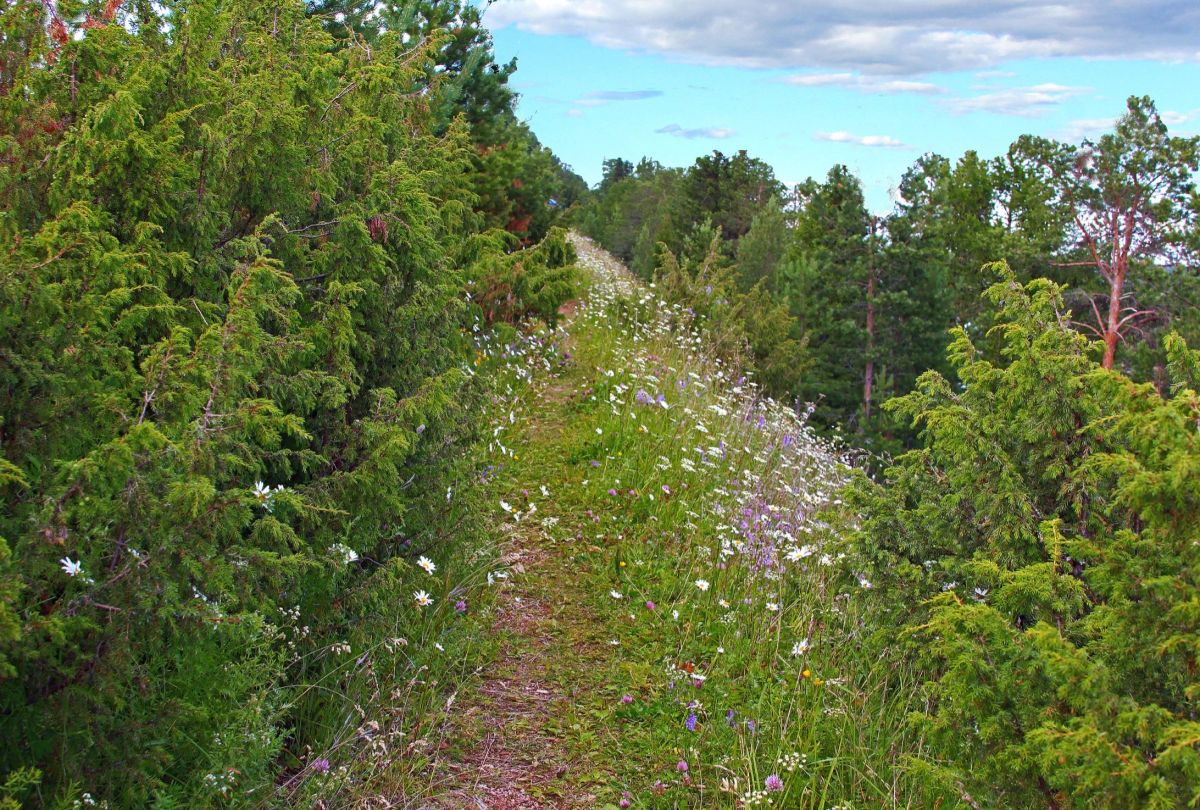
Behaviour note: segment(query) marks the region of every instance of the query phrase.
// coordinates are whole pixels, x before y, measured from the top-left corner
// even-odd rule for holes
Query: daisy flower
[[[424,608],[432,604],[433,600],[429,594],[423,590],[414,591],[414,599],[418,607]]]
[[[435,563],[425,556],[421,556],[418,561],[418,566],[422,568],[427,574],[433,574],[436,569]]]

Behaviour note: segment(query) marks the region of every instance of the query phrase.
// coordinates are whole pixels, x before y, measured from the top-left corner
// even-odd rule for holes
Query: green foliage
[[[652,277],[657,266],[659,242],[674,242],[674,237],[669,234],[671,209],[682,172],[674,170],[665,170],[655,162],[644,159],[635,167],[627,161],[614,159],[605,162],[603,179],[596,194],[591,197],[575,219],[575,225],[629,265],[636,275],[647,280]]]
[[[737,261],[741,285],[745,288],[754,286],[758,281],[774,279],[776,268],[788,249],[790,242],[786,218],[780,202],[777,198],[772,198],[753,218],[750,229],[737,245]]]
[[[677,201],[673,213],[675,232],[679,234],[687,233],[691,226],[706,219],[711,220],[725,239],[735,242],[749,231],[755,214],[772,199],[781,196],[783,189],[771,167],[760,159],[750,157],[744,149],[731,157],[715,150],[712,155],[699,157],[683,176]]]
[[[806,370],[805,344],[793,337],[794,320],[785,307],[774,301],[761,281],[747,292],[739,292],[735,269],[726,262],[721,252],[721,238],[714,227],[706,222],[692,237],[685,247],[689,252],[678,258],[664,247],[657,281],[663,297],[688,312],[690,323],[696,323],[703,332],[707,348],[716,356],[736,366],[744,362],[767,393],[781,395],[793,390]],[[706,242],[708,247],[701,253],[697,247]]]
[[[473,268],[470,275],[473,293],[487,323],[499,321],[516,322],[535,316],[552,327],[556,325],[560,306],[578,295],[581,280],[575,264],[576,254],[563,229],[554,228],[537,246],[506,256],[489,256]]]
[[[997,308],[994,357],[959,329],[949,354],[962,386],[933,371],[923,375],[916,390],[889,406],[921,427],[924,447],[901,456],[886,472],[887,486],[860,478],[851,493],[865,520],[853,543],[857,562],[876,585],[877,600],[915,634],[913,654],[929,675],[930,713],[915,719],[936,743],[937,770],[988,806],[1183,808],[1199,800],[1200,750],[1197,746],[1195,668],[1200,642],[1200,552],[1194,479],[1200,460],[1195,428],[1200,400],[1188,383],[1196,359],[1176,338],[1169,341],[1180,388],[1172,399],[1097,366],[1098,349],[1069,327],[1059,286],[1043,280],[1022,286],[1007,268],[987,294]],[[900,608],[923,602],[915,615]]]
[[[1132,269],[1136,275],[1142,263],[1177,265],[1186,253],[1197,191],[1195,174],[1200,165],[1200,135],[1189,138],[1171,136],[1150,97],[1130,96],[1125,113],[1117,121],[1113,129],[1094,142],[1086,138],[1079,147],[1030,136],[1020,138],[1010,153],[1018,156],[1028,175],[1035,177],[1069,216],[1072,264],[1089,268],[1100,276],[1104,292],[1087,297],[1087,306],[1077,320],[1105,341],[1104,366],[1113,369],[1117,346],[1130,331],[1147,327],[1155,314],[1127,298],[1126,281]]]
[[[75,17],[80,5],[18,2],[0,16],[5,90],[0,96],[0,235],[6,260],[0,270],[0,379],[6,392],[0,419],[0,773],[43,772],[42,804],[86,790],[119,806],[209,806],[249,794],[266,801],[283,763],[296,764],[334,740],[296,725],[312,708],[292,698],[321,674],[306,663],[352,635],[346,595],[386,594],[393,621],[418,623],[398,581],[375,572],[404,569],[403,557],[451,542],[450,526],[466,525],[445,495],[467,481],[485,383],[467,369],[477,350],[463,293],[469,267],[503,259],[499,238],[481,235],[473,129],[502,114],[476,94],[475,113],[448,115],[440,108],[443,60],[455,58],[440,29],[412,41],[391,27],[371,33],[370,46],[335,38],[296,1],[114,5]],[[521,289],[528,309],[542,314],[563,291],[561,238],[536,253],[540,269]],[[311,633],[296,635],[296,610]]]
[[[515,58],[502,66],[495,61],[492,39],[482,20],[485,8],[460,0],[405,0],[399,3],[369,0],[318,0],[306,4],[309,14],[335,36],[343,47],[375,46],[391,37],[420,47],[424,56],[412,90],[428,96],[434,132],[442,134],[459,122],[467,128],[474,153],[475,170],[470,174],[475,208],[483,217],[485,226],[504,229],[516,235],[523,245],[541,240],[559,213],[586,193],[586,183],[540,144],[533,132],[515,116],[516,93],[507,85],[517,67]]]

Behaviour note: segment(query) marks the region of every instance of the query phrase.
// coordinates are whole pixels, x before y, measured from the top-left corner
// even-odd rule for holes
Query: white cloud
[[[735,130],[723,128],[684,128],[677,124],[673,123],[655,130],[655,134],[666,134],[687,139],[726,139],[736,134]]]
[[[958,113],[984,112],[1003,115],[1031,117],[1039,115],[1084,91],[1084,88],[1071,87],[1052,83],[1031,86],[1001,89],[979,95],[948,100],[945,105],[952,111]]]
[[[1006,70],[985,70],[974,73],[974,78],[981,80],[993,79],[1012,78],[1017,75],[1015,72]]]
[[[832,132],[819,132],[814,135],[814,140],[852,144],[862,146],[900,149],[909,148],[907,144],[890,136],[884,135],[857,135],[844,131],[834,131]]]
[[[1169,127],[1176,127],[1192,121],[1200,111],[1200,110],[1194,110],[1183,112],[1167,110],[1160,113],[1161,120]]]
[[[987,70],[1009,60],[1025,58],[1079,57],[1200,61],[1195,32],[1200,29],[1200,4],[1192,0],[1093,0],[1089,2],[1039,4],[1024,0],[910,0],[906,2],[870,0],[811,0],[803,4],[778,0],[745,0],[733,5],[724,0],[500,0],[488,10],[487,21],[493,28],[514,25],[535,33],[579,36],[604,47],[657,53],[696,63],[767,68],[825,70],[912,77],[939,71]]]
[[[1116,119],[1112,117],[1102,118],[1074,119],[1060,134],[1060,139],[1070,143],[1078,143],[1086,138],[1094,140],[1105,133],[1111,131],[1115,123]]]
[[[592,91],[571,103],[579,106],[590,107],[600,107],[614,102],[635,101],[645,100],[662,96],[664,92],[657,90],[635,90],[631,91]]]
[[[790,85],[806,87],[836,87],[856,90],[867,93],[894,94],[902,93],[933,94],[944,92],[943,88],[933,83],[845,72],[837,73],[817,73],[801,74],[784,77],[781,81]]]

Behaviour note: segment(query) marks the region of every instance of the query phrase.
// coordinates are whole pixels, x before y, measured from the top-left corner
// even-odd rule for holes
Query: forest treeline
[[[998,278],[986,265],[1004,259],[1020,282],[1043,277],[1065,286],[1066,315],[1081,332],[1104,342],[1103,364],[1166,387],[1163,336],[1175,330],[1194,344],[1200,335],[1200,286],[1196,197],[1197,139],[1171,136],[1150,98],[1133,98],[1110,133],[1076,145],[1030,136],[1021,137],[1002,155],[989,159],[970,151],[955,160],[928,153],[914,163],[896,187],[894,210],[882,216],[867,210],[861,182],[844,166],[833,166],[826,176],[786,188],[768,164],[743,152],[702,156],[686,169],[667,168],[651,159],[605,161],[603,180],[574,221],[648,280],[680,264],[691,267],[690,276],[704,279],[691,305],[715,318],[740,321],[762,385],[777,398],[816,404],[814,418],[827,427],[839,426],[849,440],[873,450],[893,451],[912,444],[913,435],[879,404],[910,390],[924,370],[949,371],[945,354],[951,327],[962,327],[974,338],[985,339],[993,315],[981,295]]]
[[[444,569],[456,538],[479,532],[469,449],[486,428],[490,323],[552,316],[573,290],[572,252],[554,218],[585,188],[516,117],[508,79],[516,65],[496,64],[478,9],[458,0],[400,3],[17,1],[0,10],[0,694],[0,806],[205,807],[233,803],[296,806],[321,795],[318,776],[333,773],[365,790],[364,751],[418,727],[439,696],[441,670],[421,664],[398,643],[413,633],[435,634],[456,612],[441,599],[428,608],[412,594],[434,588],[408,560],[432,551]],[[380,701],[411,707],[380,730]]]

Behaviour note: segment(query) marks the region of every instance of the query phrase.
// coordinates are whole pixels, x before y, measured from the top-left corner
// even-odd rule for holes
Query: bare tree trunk
[[[1113,274],[1111,278],[1109,304],[1104,333],[1105,350],[1102,364],[1105,369],[1111,370],[1114,366],[1116,349],[1119,338],[1121,299],[1125,277],[1126,267],[1124,262],[1119,262],[1113,269]]]

